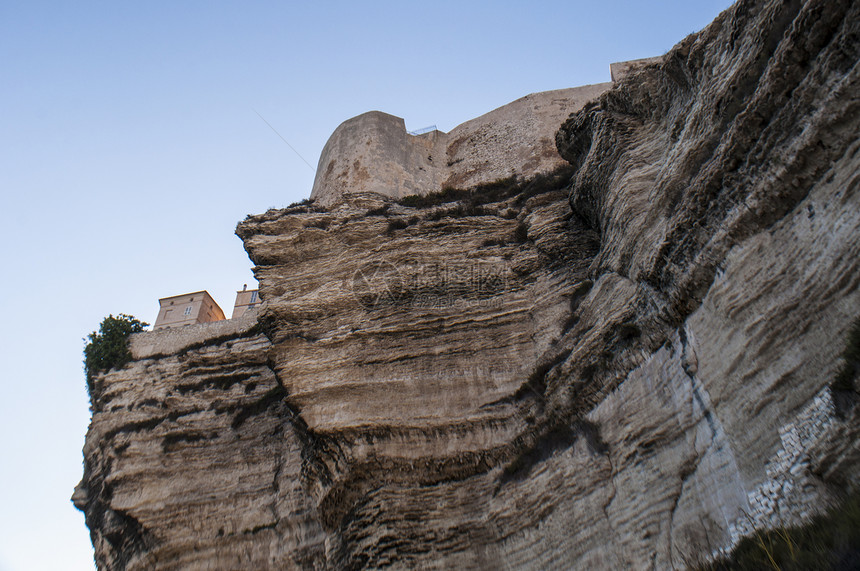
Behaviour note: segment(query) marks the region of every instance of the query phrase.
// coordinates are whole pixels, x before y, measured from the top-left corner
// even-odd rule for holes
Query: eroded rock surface
[[[139,338],[134,363],[98,378],[85,454],[87,468],[74,502],[86,512],[101,568],[426,568],[430,569],[683,568],[729,548],[752,529],[803,520],[837,500],[858,478],[860,420],[855,398],[831,391],[848,330],[860,314],[860,81],[860,7],[852,1],[739,2],[704,30],[685,39],[660,61],[633,71],[562,125],[555,142],[573,170],[432,200],[400,202],[370,191],[250,217],[237,230],[255,264],[264,302],[258,321],[164,354],[156,338]]]
[[[206,335],[207,324],[182,328],[184,334],[194,334],[202,341],[167,355],[152,352],[152,345],[139,346],[132,365],[99,377],[95,384],[93,417],[84,450],[85,472],[72,500],[85,512],[100,569],[313,568],[324,562],[324,533],[300,482],[302,441],[280,387],[268,365],[270,342],[252,324],[226,336]],[[156,332],[143,335],[152,338],[163,334]]]

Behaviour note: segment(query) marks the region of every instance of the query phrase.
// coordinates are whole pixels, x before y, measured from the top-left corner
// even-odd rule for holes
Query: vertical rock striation
[[[831,387],[848,331],[860,314],[860,68],[860,8],[854,1],[741,1],[658,60],[619,71],[618,83],[561,124],[555,143],[570,169],[396,202],[402,191],[354,188],[321,201],[249,217],[236,229],[254,263],[264,302],[258,321],[134,338],[135,362],[99,377],[93,397],[93,419],[85,448],[85,474],[73,500],[87,515],[100,568],[217,568],[682,568],[721,553],[755,529],[802,521],[831,504],[858,482],[860,422],[855,391],[837,395]],[[463,152],[480,155],[482,142],[464,142]],[[478,171],[462,185],[488,182]]]

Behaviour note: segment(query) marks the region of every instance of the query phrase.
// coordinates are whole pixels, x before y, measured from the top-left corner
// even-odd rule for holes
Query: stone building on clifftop
[[[160,308],[153,328],[154,330],[224,320],[225,316],[223,311],[206,290],[158,299]]]
[[[207,291],[203,290],[159,299],[159,311],[153,329],[155,330],[222,321],[226,319],[224,312]],[[260,305],[262,301],[257,289],[248,290],[246,284],[242,290],[237,292],[231,319],[235,319],[240,317],[250,310]]]

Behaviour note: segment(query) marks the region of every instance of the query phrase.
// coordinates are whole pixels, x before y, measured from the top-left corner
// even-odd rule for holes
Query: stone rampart
[[[448,171],[443,186],[465,188],[514,175],[527,176],[549,171],[568,163],[559,156],[555,143],[555,134],[562,122],[572,113],[579,110],[587,103],[612,87],[612,83],[598,84],[531,94],[456,127],[448,133],[446,142]],[[438,187],[424,191],[429,192],[442,189]]]
[[[192,346],[203,344],[221,338],[234,335],[238,336],[247,331],[257,323],[258,309],[253,309],[248,311],[239,318],[179,327],[162,329],[134,334],[130,338],[129,347],[133,357],[136,360],[162,355],[170,355]]]
[[[662,56],[652,57],[614,63],[610,64],[610,71],[612,82],[618,82],[627,76],[650,65],[655,65],[660,63],[664,60]]]
[[[404,119],[378,111],[371,111],[345,121],[335,130],[322,151],[311,197],[322,203],[332,203],[336,198],[348,193],[371,191],[395,197],[424,193],[429,188],[439,188],[446,175],[445,134],[437,131],[415,136],[406,133]]]
[[[328,207],[346,194],[373,192],[395,198],[416,194],[423,195],[448,187],[465,188],[514,175],[527,176],[548,172],[565,163],[556,150],[555,134],[562,122],[624,77],[635,71],[662,61],[662,56],[610,64],[612,82],[530,94],[456,127],[447,133],[436,130],[419,135],[408,134],[403,118],[376,111],[371,111],[345,121],[333,133],[321,153],[311,198]]]
[[[330,205],[346,194],[373,192],[396,198],[414,194],[423,195],[449,187],[464,188],[514,175],[527,176],[550,171],[565,163],[557,153],[554,137],[559,125],[570,115],[613,86],[612,82],[531,94],[460,125],[446,133],[437,130],[418,135],[408,134],[403,119],[378,111],[371,111],[345,121],[335,130],[321,153],[311,197],[324,206]]]

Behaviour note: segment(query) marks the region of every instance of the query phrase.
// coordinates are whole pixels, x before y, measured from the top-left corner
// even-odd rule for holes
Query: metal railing
[[[432,131],[437,130],[437,129],[436,125],[431,125],[417,130],[411,131],[407,131],[407,133],[414,136],[424,134]]]

